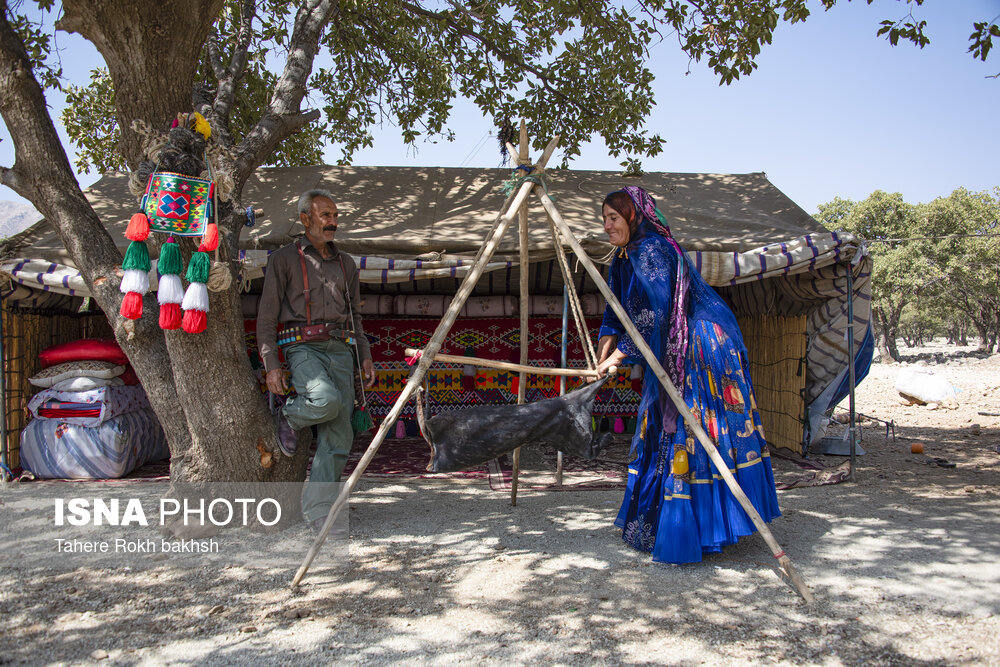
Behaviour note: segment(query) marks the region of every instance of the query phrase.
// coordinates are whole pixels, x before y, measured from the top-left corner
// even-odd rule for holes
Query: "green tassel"
[[[210,269],[210,259],[208,254],[204,252],[196,252],[192,254],[185,277],[188,282],[192,282],[207,283]]]
[[[143,241],[132,241],[127,248],[122,266],[123,270],[139,270],[149,272],[151,265],[148,249]]]
[[[165,243],[161,248],[158,264],[158,271],[159,275],[169,275],[176,274],[178,275],[182,273],[182,259],[180,249],[178,243]]]
[[[374,426],[372,419],[365,407],[361,406],[355,406],[351,418],[351,423],[354,435],[358,435],[370,431]]]

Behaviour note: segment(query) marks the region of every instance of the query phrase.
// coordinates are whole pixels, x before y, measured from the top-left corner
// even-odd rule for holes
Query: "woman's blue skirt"
[[[717,552],[757,529],[730,490],[700,443],[689,433],[682,416],[677,417],[676,433],[664,434],[658,397],[666,393],[660,386],[658,391],[645,391],[639,414],[625,496],[615,524],[623,529],[623,540],[634,548],[651,552],[655,561],[679,563],[700,562],[703,553]],[[706,320],[691,321],[684,387],[684,401],[697,417],[748,498],[766,523],[780,515],[769,454],[748,373],[746,358],[721,328]],[[644,376],[644,383],[659,383],[651,371]]]

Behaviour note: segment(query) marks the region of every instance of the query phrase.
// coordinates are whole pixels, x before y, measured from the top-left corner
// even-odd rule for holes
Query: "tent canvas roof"
[[[429,252],[466,256],[476,253],[505,199],[504,183],[512,175],[509,169],[317,166],[261,169],[248,181],[243,194],[244,204],[263,211],[254,227],[241,230],[241,248],[273,249],[286,244],[301,233],[294,207],[300,193],[311,188],[324,188],[332,192],[342,213],[337,243],[350,253],[410,259]],[[815,220],[768,181],[763,173],[731,174],[648,173],[638,178],[626,178],[615,172],[554,170],[546,172],[546,185],[564,217],[590,253],[601,254],[609,249],[600,221],[599,204],[605,194],[626,185],[640,185],[653,194],[681,244],[691,251],[740,252],[824,230]],[[125,250],[124,231],[137,199],[128,191],[126,174],[106,174],[85,193],[118,245]],[[73,265],[55,231],[44,221],[6,242],[4,256],[19,255]],[[532,250],[551,248],[551,237],[541,208],[537,201],[530,213]],[[496,259],[517,258],[516,232],[510,231],[501,247]]]

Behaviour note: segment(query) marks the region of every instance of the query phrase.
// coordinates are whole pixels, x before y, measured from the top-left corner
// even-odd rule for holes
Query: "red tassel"
[[[211,222],[207,227],[206,231],[203,237],[199,251],[206,252],[210,252],[217,249],[219,241],[219,234],[217,224]]]
[[[207,328],[207,313],[203,311],[193,310],[188,310],[183,312],[182,323],[182,327],[185,332],[192,334],[201,333]]]
[[[632,391],[638,393],[642,393],[642,379],[631,379],[631,385]]]
[[[145,241],[149,235],[150,231],[150,225],[147,217],[143,212],[133,214],[129,222],[125,234],[126,238],[133,241]]]
[[[174,303],[160,304],[159,315],[159,326],[165,330],[175,330],[180,328],[182,319],[180,304]]]
[[[121,305],[120,312],[121,316],[132,320],[136,320],[142,318],[143,306],[143,295],[137,292],[127,292],[124,297]]]
[[[475,391],[475,377],[471,375],[463,375],[461,379],[461,385],[463,390],[467,392]]]
[[[513,395],[519,395],[519,377],[515,376],[512,380],[511,385],[511,390],[510,390]]]

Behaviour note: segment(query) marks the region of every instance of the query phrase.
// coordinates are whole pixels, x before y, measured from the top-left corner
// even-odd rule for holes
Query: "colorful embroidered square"
[[[143,211],[149,220],[151,231],[166,233],[182,236],[200,236],[204,233],[211,214],[211,201],[214,187],[212,181],[168,172],[155,172],[151,176],[142,204]]]

